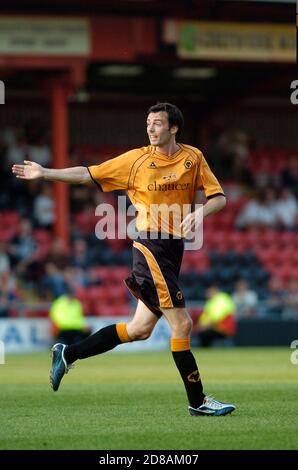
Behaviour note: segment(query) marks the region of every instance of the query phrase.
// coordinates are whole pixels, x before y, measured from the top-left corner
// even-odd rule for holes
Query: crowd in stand
[[[252,148],[246,134],[239,131],[229,131],[222,134],[210,150],[210,163],[227,192],[228,204],[226,209],[206,222],[204,246],[200,254],[187,253],[182,269],[182,285],[187,299],[195,304],[204,302],[206,289],[211,285],[217,284],[221,289],[231,294],[236,305],[238,316],[273,315],[284,318],[298,318],[298,260],[297,256],[298,214],[298,153],[288,151]],[[98,219],[95,215],[95,207],[102,202],[108,202],[116,208],[116,196],[112,194],[103,194],[94,187],[74,186],[70,188],[70,207],[71,245],[67,247],[53,235],[53,225],[55,221],[55,206],[51,183],[35,181],[23,183],[15,179],[10,172],[11,164],[29,159],[50,167],[52,160],[44,129],[39,122],[31,121],[22,129],[7,128],[0,132],[0,151],[1,161],[0,186],[0,317],[19,314],[19,305],[52,301],[64,293],[68,285],[83,302],[87,314],[126,314],[130,312],[129,304],[133,301],[122,282],[129,269],[131,258],[130,240],[98,240],[94,230]],[[78,164],[88,165],[91,161],[77,148],[71,154],[71,166]],[[98,161],[114,155],[100,155]],[[228,191],[232,186],[235,190],[231,198]],[[217,224],[222,225],[222,230],[216,230]]]

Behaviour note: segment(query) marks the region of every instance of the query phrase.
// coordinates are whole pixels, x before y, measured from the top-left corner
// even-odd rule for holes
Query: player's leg
[[[139,299],[136,311],[132,320],[126,324],[126,330],[128,335],[131,339],[131,341],[140,340],[144,340],[148,338],[151,334],[159,318]]]
[[[171,349],[174,361],[178,369],[184,384],[190,405],[195,408],[199,407],[203,402],[205,396],[203,392],[203,388],[196,361],[190,349],[190,336],[192,328],[192,320],[185,308],[161,308],[161,309],[169,324],[171,329]]]
[[[139,300],[133,319],[128,324],[124,323],[113,324],[103,328],[79,342],[68,346],[61,343],[54,345],[52,349],[53,353],[52,369],[50,375],[52,386],[55,392],[58,390],[62,378],[68,371],[70,365],[74,363],[77,359],[82,359],[96,355],[101,354],[114,348],[120,344],[133,341],[145,339],[149,337],[155,325],[159,318],[155,315]]]
[[[78,359],[82,359],[96,355],[101,354],[114,348],[119,344],[139,340],[145,339],[149,337],[158,319],[158,317],[151,312],[141,301],[138,301],[137,308],[133,318],[130,322],[113,324],[103,328],[90,336],[84,340],[72,345],[66,347],[64,354],[66,360],[69,365]]]
[[[218,416],[228,414],[235,410],[235,406],[231,404],[219,402],[211,397],[207,397],[203,392],[203,388],[196,361],[190,349],[190,337],[192,326],[192,321],[186,309],[184,308],[160,308],[168,321],[171,328],[172,337],[171,338],[171,349],[174,360],[184,383],[189,402],[189,413],[193,416],[207,415],[212,416]]]

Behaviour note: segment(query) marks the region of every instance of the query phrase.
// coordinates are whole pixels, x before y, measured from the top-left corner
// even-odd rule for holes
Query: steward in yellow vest
[[[206,293],[208,298],[202,313],[198,318],[197,329],[198,335],[202,346],[205,347],[211,346],[214,340],[234,336],[236,332],[236,323],[235,316],[236,308],[231,296],[227,293],[220,291],[217,287],[213,286],[208,288]]]
[[[69,293],[67,293],[54,300],[50,309],[49,315],[52,323],[52,333],[55,337],[55,342],[61,342],[65,344],[72,344],[88,336],[90,333],[86,320],[84,316],[83,307],[80,301],[74,297]]]

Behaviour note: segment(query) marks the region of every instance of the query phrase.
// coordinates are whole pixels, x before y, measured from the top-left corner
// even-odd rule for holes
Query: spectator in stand
[[[7,251],[6,243],[0,240],[0,275],[5,272],[11,271],[10,270],[10,261]]]
[[[298,157],[297,155],[293,155],[289,157],[287,165],[284,169],[281,176],[281,183],[283,187],[286,187],[292,191],[297,199],[298,199]]]
[[[236,226],[241,229],[246,228],[257,228],[275,227],[277,222],[276,209],[276,202],[275,191],[269,187],[264,190],[260,190],[255,198],[248,202],[244,207],[238,216],[236,220]]]
[[[298,203],[292,191],[287,188],[283,188],[280,192],[280,195],[277,201],[276,206],[276,211],[277,223],[280,228],[291,229],[298,225]]]
[[[228,294],[219,290],[218,286],[212,286],[207,289],[206,295],[208,299],[204,307],[202,314],[198,317],[197,328],[196,328],[199,340],[202,347],[210,347],[215,340],[231,338],[236,334],[236,325],[235,316],[236,308],[231,296]]]
[[[298,319],[298,282],[297,278],[291,278],[288,283],[287,292],[287,294],[285,298],[285,307],[283,313],[283,318],[292,319]]]
[[[45,272],[42,278],[40,283],[42,292],[44,297],[48,300],[61,296],[65,290],[66,283],[65,278],[64,272],[70,264],[70,259],[68,255],[68,251],[62,239],[56,238],[52,242],[50,252],[45,260],[44,264],[44,268]]]
[[[2,284],[0,287],[0,318],[3,318],[11,316],[10,315],[10,304],[13,299],[10,296],[3,288]]]
[[[232,295],[233,300],[236,307],[236,312],[237,318],[254,316],[256,312],[256,308],[258,303],[258,298],[256,292],[248,288],[248,283],[244,280],[240,280],[236,283],[236,287],[234,292]]]
[[[51,156],[51,152],[49,147],[46,142],[46,127],[41,123],[39,119],[32,119],[26,123],[25,128],[25,132],[26,140],[28,145],[27,150],[27,155],[25,159],[29,159],[33,160],[37,162],[41,165],[50,165],[52,160]]]
[[[11,256],[13,268],[23,280],[34,282],[39,279],[43,272],[43,266],[39,259],[39,254],[38,247],[33,237],[31,220],[25,218],[20,220],[17,234],[13,239],[9,247],[9,253]]]
[[[12,239],[9,249],[14,264],[22,262],[27,262],[32,259],[37,248],[37,246],[33,238],[31,220],[23,218],[19,222],[17,235]]]
[[[285,306],[286,299],[287,293],[282,287],[280,279],[276,277],[272,277],[269,282],[269,296],[267,300],[267,304],[268,308],[267,310],[269,315],[271,315],[279,317],[283,314],[283,310]]]
[[[0,317],[9,317],[10,313],[14,306],[13,303],[17,299],[15,279],[11,276],[9,272],[4,272],[0,274]]]
[[[76,238],[73,242],[72,250],[71,265],[71,266],[84,269],[88,269],[92,264],[92,258],[89,251],[88,252],[88,247],[85,239],[83,238]]]
[[[51,164],[51,152],[49,147],[45,141],[45,126],[41,125],[40,121],[36,119],[32,119],[25,124],[25,129],[6,129],[10,135],[6,134],[5,138],[8,148],[6,155],[6,163],[9,168],[14,161],[17,161],[21,164],[29,157],[37,161],[42,165],[47,165]]]
[[[85,207],[89,205],[92,198],[91,191],[89,187],[76,185],[70,188],[70,201],[71,211],[77,213],[82,211],[86,208]],[[93,209],[93,213],[94,215],[94,211]]]
[[[88,271],[88,285],[89,287],[94,286],[99,286],[103,284],[103,282],[101,278],[99,276],[96,268],[90,268]]]
[[[5,165],[7,169],[10,168],[14,161],[18,161],[21,165],[26,158],[27,154],[27,147],[23,133],[19,128],[15,130],[9,130],[10,134],[7,141],[7,147],[6,156],[5,161],[6,159]]]
[[[55,220],[55,205],[54,200],[52,194],[52,187],[48,182],[42,183],[41,192],[35,199],[33,206],[33,212],[36,223],[39,228],[51,229],[53,224]]]
[[[218,141],[217,155],[221,166],[220,172],[225,179],[232,179],[247,185],[252,186],[253,182],[253,178],[250,170],[248,166],[249,142],[249,137],[244,131],[237,129],[229,129],[221,134]]]
[[[42,278],[40,284],[42,294],[45,299],[49,301],[56,298],[61,296],[65,291],[66,286],[65,277],[63,271],[58,269],[58,267],[52,262],[45,262],[45,274]]]
[[[7,144],[4,138],[3,132],[0,131],[0,159],[1,163],[0,180],[0,185],[1,189],[0,194],[0,211],[4,210],[8,210],[10,209],[9,184],[8,184],[11,180],[10,176],[8,172],[8,168],[5,168],[5,161],[7,153]],[[15,186],[16,184],[15,182],[11,183]]]
[[[87,287],[89,284],[89,280],[88,275],[86,270],[79,267],[68,266],[64,272],[64,276],[66,280],[66,281],[71,287],[73,291],[74,292],[83,287]]]
[[[38,196],[40,192],[40,183],[37,181],[32,181],[28,186],[24,192],[24,188],[19,188],[16,192],[16,202],[15,209],[19,212],[25,217],[31,220],[34,209],[34,201]]]
[[[51,164],[51,154],[49,146],[45,142],[45,127],[41,125],[40,120],[31,120],[26,124],[25,129],[11,129],[7,128],[6,133],[7,150],[5,153],[5,165],[8,169],[16,159],[21,165],[26,159],[31,158],[37,161],[41,164]],[[28,186],[25,191],[19,183],[7,178],[7,185],[6,192],[12,196],[8,202],[10,208],[17,210],[24,216],[31,218],[33,210],[33,202],[38,194],[39,188],[39,183]]]
[[[52,242],[50,252],[45,261],[54,264],[59,270],[63,271],[70,263],[70,258],[68,254],[68,250],[64,243],[62,239],[58,238],[55,238]]]

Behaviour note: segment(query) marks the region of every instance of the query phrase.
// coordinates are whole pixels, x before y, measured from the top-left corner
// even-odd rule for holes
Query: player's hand
[[[182,230],[182,235],[184,238],[188,238],[191,236],[191,232],[193,232],[195,227],[195,220],[196,220],[194,211],[193,213],[188,214],[183,220],[180,226],[181,232]]]
[[[182,232],[182,236],[186,238],[192,238],[194,235],[199,226],[202,222],[203,216],[201,207],[193,212],[189,213],[183,220],[180,226],[180,228]]]
[[[34,162],[24,160],[24,165],[15,164],[12,168],[12,173],[15,174],[16,178],[28,180],[38,179],[43,177],[43,168],[41,165]]]

